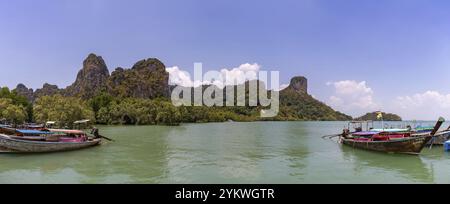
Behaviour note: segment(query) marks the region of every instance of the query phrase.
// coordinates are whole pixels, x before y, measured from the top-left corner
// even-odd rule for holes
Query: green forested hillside
[[[402,118],[396,114],[388,113],[383,112],[382,114],[383,118],[381,118],[385,121],[402,121]],[[356,118],[356,120],[371,120],[373,121],[382,120],[377,118],[378,112],[371,112],[373,113],[368,113],[363,116]]]
[[[0,118],[12,123],[56,121],[69,125],[73,121],[87,118],[102,124],[134,124],[138,125],[157,124],[175,125],[181,123],[210,122],[238,121],[279,120],[309,121],[324,120],[330,121],[339,120],[351,120],[350,116],[336,111],[308,94],[306,77],[293,77],[289,87],[280,92],[280,112],[275,118],[260,118],[260,110],[269,108],[260,106],[254,107],[247,106],[241,107],[176,107],[171,104],[170,97],[169,75],[165,70],[165,65],[157,59],[151,58],[137,62],[129,69],[118,68],[110,75],[103,58],[94,54],[90,54],[83,63],[83,67],[79,72],[74,83],[63,90],[54,85],[44,84],[43,88],[35,91],[20,83],[12,93],[7,87],[0,90]],[[248,89],[245,96],[248,102]]]
[[[284,120],[301,120],[314,121],[318,120],[325,121],[334,121],[351,120],[352,117],[339,112],[334,110],[330,107],[323,103],[315,99],[311,96],[305,93],[297,93],[294,89],[288,88],[280,92],[280,100],[281,102],[280,113],[277,119]]]

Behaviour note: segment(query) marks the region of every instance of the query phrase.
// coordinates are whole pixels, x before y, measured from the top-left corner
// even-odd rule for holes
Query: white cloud
[[[372,88],[368,87],[365,81],[358,82],[351,80],[343,80],[345,81],[331,82],[327,82],[327,86],[333,86],[335,90],[333,95],[329,98],[328,102],[333,108],[342,112],[350,114],[354,116],[359,116],[365,114],[365,113],[375,111],[381,107],[374,101],[374,94]]]
[[[166,68],[166,70],[169,74],[169,84],[174,85],[178,85],[186,87],[191,87],[195,84],[194,83],[191,79],[191,77],[189,73],[185,71],[180,70],[179,67],[175,66],[173,67]]]
[[[335,96],[331,96],[329,100],[330,100],[330,104],[331,104],[336,107],[339,107],[344,105],[344,100],[340,98]]]
[[[374,100],[374,91],[369,87],[365,81],[343,80],[345,81],[331,82],[326,82],[327,86],[334,86],[334,91],[333,95],[329,97],[327,103],[335,109],[356,117],[372,111],[381,110],[387,112],[394,113],[401,116],[405,120],[435,120],[442,116],[448,119],[450,118],[450,94],[446,94],[435,91],[428,91],[411,95],[394,97],[393,100],[386,101],[384,106]]]
[[[355,81],[346,80],[344,81],[334,82],[333,85],[335,86],[336,90],[336,94],[343,95],[351,95],[355,94],[364,95],[372,95],[373,93],[372,89],[367,86],[365,81],[359,82],[359,83]]]
[[[258,79],[258,73],[261,69],[260,65],[256,64],[245,63],[238,67],[232,68],[225,68],[218,71],[216,76],[213,76],[214,80],[201,80],[194,81],[189,73],[180,69],[179,67],[175,66],[166,68],[167,72],[169,72],[169,83],[172,85],[179,85],[187,87],[197,87],[201,85],[206,85],[213,84],[221,88],[225,85],[233,85],[242,84],[249,80],[254,80]],[[284,84],[280,86],[280,90],[285,89],[288,85]]]
[[[425,91],[427,92],[415,94],[410,96],[401,96],[397,97],[392,106],[396,112],[404,117],[404,119],[413,120],[413,119],[422,120],[436,120],[438,117],[443,116],[450,119],[450,94],[443,94],[437,91]]]
[[[230,69],[221,69],[221,73],[223,78],[226,85],[231,85],[242,84],[246,82],[248,80],[254,80],[258,79],[258,73],[260,69],[260,67],[257,63],[253,64],[245,63],[247,64],[243,64],[238,67]]]

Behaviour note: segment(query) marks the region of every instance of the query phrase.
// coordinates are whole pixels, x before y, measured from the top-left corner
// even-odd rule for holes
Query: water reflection
[[[282,183],[293,182],[289,177],[303,175],[302,170],[306,165],[307,147],[305,140],[299,139],[306,133],[304,128],[287,123],[255,122],[253,123],[221,123],[186,125],[181,129],[171,132],[167,139],[169,147],[168,160],[168,183],[266,183]]]
[[[0,183],[157,183],[164,178],[167,165],[166,161],[167,147],[164,142],[172,128],[154,126],[152,127],[133,127],[133,131],[129,131],[130,127],[102,127],[102,133],[111,137],[117,141],[116,143],[108,142],[100,146],[84,150],[77,151],[45,154],[4,154],[0,155]]]
[[[305,173],[305,169],[309,163],[307,159],[310,155],[309,145],[311,137],[307,137],[313,134],[313,130],[305,123],[298,123],[294,125],[293,123],[280,123],[281,128],[273,130],[279,132],[279,135],[284,135],[286,136],[283,141],[285,147],[283,153],[286,157],[288,163],[289,171],[290,169],[289,175],[293,177],[298,181],[302,180],[306,174]]]
[[[410,155],[392,154],[388,154],[368,151],[364,150],[356,149],[346,146],[341,146],[342,153],[345,160],[350,161],[354,165],[353,169],[355,174],[359,174],[366,169],[371,168],[379,169],[385,172],[397,172],[399,176],[404,177],[408,180],[412,182],[429,183],[434,183],[434,177],[433,170],[432,166],[427,166],[420,156]]]
[[[116,138],[121,143],[116,145],[113,144],[111,148],[104,148],[103,152],[99,152],[99,155],[109,155],[103,159],[103,165],[104,175],[108,175],[121,174],[126,175],[131,179],[126,183],[158,183],[165,179],[167,166],[167,160],[166,160],[169,149],[166,139],[171,132],[175,131],[180,127],[152,126],[144,126],[142,127],[132,127],[131,132],[129,127],[115,128],[107,129],[103,132],[110,132],[110,134],[104,133],[107,135],[116,135],[121,138]]]
[[[260,177],[262,169],[259,166],[259,161],[265,158],[263,141],[261,141],[260,132],[256,129],[243,128],[242,123],[212,123],[210,124],[186,125],[182,128],[172,132],[167,138],[167,142],[170,150],[168,160],[168,166],[167,170],[169,175],[168,183],[200,183],[198,182],[214,183],[222,181],[226,178],[231,182],[239,182],[244,180],[248,181]]]

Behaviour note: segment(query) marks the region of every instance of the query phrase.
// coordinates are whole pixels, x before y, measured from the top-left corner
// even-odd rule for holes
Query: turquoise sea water
[[[340,132],[346,123],[342,122],[263,122],[241,123],[228,122],[230,123],[187,124],[177,127],[153,126],[100,126],[101,134],[114,138],[117,142],[106,142],[101,146],[79,151],[45,154],[19,155],[0,154],[0,183],[283,183],[450,183],[450,153],[445,153],[441,147],[424,150],[420,156],[386,154],[366,151],[340,145],[334,140],[324,140],[321,136]]]

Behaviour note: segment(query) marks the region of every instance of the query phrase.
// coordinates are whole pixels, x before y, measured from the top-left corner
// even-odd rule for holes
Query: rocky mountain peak
[[[42,96],[46,96],[58,94],[61,94],[62,90],[59,89],[57,85],[50,85],[52,84],[45,83],[41,89],[37,89],[35,93],[34,94],[34,98],[36,99]]]
[[[109,92],[116,96],[125,97],[148,98],[155,98],[169,95],[169,87],[168,83],[169,79],[169,74],[166,70],[165,65],[159,60],[155,58],[151,58],[139,61],[133,65],[132,69],[117,68],[111,75],[109,79],[108,86]]]
[[[90,98],[94,96],[100,92],[106,90],[107,82],[110,75],[107,67],[102,57],[91,53],[83,62],[83,68],[78,72],[76,80],[71,86],[67,87],[66,91],[66,95],[73,96],[79,96],[83,98]]]
[[[16,90],[22,90],[27,89],[28,91],[28,88],[23,84],[21,83],[16,86]]]
[[[94,68],[98,67],[102,69],[107,71],[106,65],[102,57],[97,55],[93,53],[90,53],[87,58],[83,61],[83,68],[87,68],[94,67]]]
[[[297,77],[292,78],[290,84],[288,88],[292,89],[298,93],[308,93],[308,82],[306,77],[301,76],[297,76]]]
[[[19,95],[26,97],[28,101],[33,101],[34,99],[34,93],[33,89],[30,88],[30,89],[25,86],[25,85],[21,83],[17,85],[16,89],[13,90]]]
[[[148,59],[139,61],[131,68],[134,70],[139,70],[156,71],[165,72],[165,65],[159,60],[155,58],[150,58]]]

